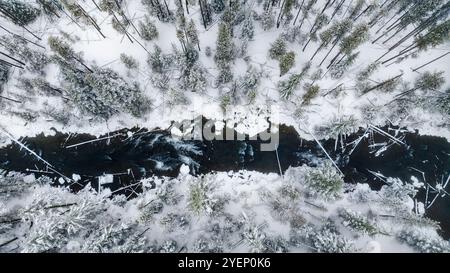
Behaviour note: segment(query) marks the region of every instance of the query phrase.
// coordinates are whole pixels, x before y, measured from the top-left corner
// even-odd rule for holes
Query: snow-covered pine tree
[[[284,75],[294,66],[295,62],[295,52],[291,51],[286,53],[280,58],[279,64],[280,72],[280,77]]]
[[[260,83],[262,75],[262,71],[261,71],[250,65],[247,69],[247,70],[243,77],[240,78],[239,82],[242,89],[243,94],[247,95],[251,102],[253,100],[256,95],[258,87]]]
[[[284,99],[289,99],[294,92],[298,87],[308,72],[311,66],[311,63],[307,63],[300,73],[297,73],[290,76],[287,80],[283,80],[278,83],[278,89],[280,93],[280,96]]]
[[[315,98],[319,94],[320,90],[320,86],[316,84],[315,85],[309,84],[307,84],[305,93],[302,97],[302,104],[303,106],[308,105],[312,102],[310,101]]]
[[[147,63],[148,63],[150,67],[153,72],[161,74],[165,72],[172,64],[173,62],[173,58],[167,55],[163,54],[161,49],[159,46],[155,45],[154,46],[153,52],[150,53],[149,56]]]
[[[287,49],[285,48],[287,47],[286,43],[282,37],[279,37],[272,43],[270,48],[269,51],[269,57],[276,60],[280,60],[282,56],[286,54]]]
[[[305,167],[304,177],[303,182],[305,183],[305,187],[313,194],[317,195],[327,200],[332,200],[340,198],[343,192],[343,187],[344,183],[343,176],[340,172],[338,172],[333,164],[327,161],[320,166],[313,168],[309,167]]]
[[[281,7],[279,14],[277,18],[277,27],[278,29],[282,22],[285,24],[289,24],[289,23],[293,18],[292,10],[296,1],[294,0],[282,0]]]
[[[275,26],[275,22],[274,13],[270,10],[266,10],[258,17],[261,26],[264,31],[267,31],[271,29]]]
[[[159,33],[156,27],[152,21],[151,21],[149,16],[146,15],[144,19],[144,22],[140,21],[138,25],[139,31],[141,35],[141,37],[145,40],[150,41],[158,38],[159,34]]]
[[[445,77],[443,77],[444,72],[443,71],[435,72],[431,72],[427,71],[416,78],[415,82],[413,87],[407,90],[402,92],[398,95],[397,94],[396,99],[398,99],[415,92],[415,91],[420,90],[426,93],[430,91],[436,91],[440,89],[445,82]]]
[[[121,7],[123,0],[100,0],[97,5],[101,11],[107,12],[112,14],[114,12],[120,13],[122,12]]]
[[[232,74],[230,66],[234,58],[234,45],[229,28],[226,24],[222,23],[219,27],[219,31],[217,40],[216,45],[216,53],[214,57],[216,63],[219,68],[219,74],[217,82],[220,83],[226,83],[232,80]]]
[[[251,16],[248,16],[243,22],[241,29],[240,38],[243,39],[252,40],[254,36],[254,25],[253,20]]]
[[[222,12],[225,8],[225,1],[227,0],[212,0],[211,3],[211,7],[214,12],[215,13],[217,14]]]
[[[340,79],[348,70],[354,63],[356,59],[359,55],[359,52],[352,54],[345,56],[343,60],[341,60],[333,65],[330,69],[330,76],[334,79]]]
[[[26,1],[16,0],[0,0],[0,13],[11,20],[16,24],[21,26],[25,26],[35,21],[40,14],[40,10],[36,8],[30,3]]]
[[[162,21],[163,22],[170,22],[174,20],[174,13],[170,10],[168,5],[167,4],[166,0],[141,0],[143,5],[145,6],[150,14],[158,18],[158,20]]]
[[[406,229],[399,232],[396,237],[400,241],[405,243],[414,248],[422,253],[446,253],[450,252],[450,243],[440,238],[435,234],[429,234],[428,235],[426,231]]]
[[[187,37],[189,42],[197,46],[199,51],[201,51],[199,38],[198,35],[198,31],[195,22],[192,20],[191,20],[188,25],[187,30]]]
[[[37,0],[37,2],[41,8],[42,12],[51,20],[53,20],[60,17],[59,12],[62,8],[62,6],[60,3],[53,0]]]

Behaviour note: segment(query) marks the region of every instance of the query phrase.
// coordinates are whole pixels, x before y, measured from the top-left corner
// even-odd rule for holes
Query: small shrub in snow
[[[261,253],[266,251],[267,249],[265,243],[266,238],[266,234],[263,230],[264,225],[257,225],[253,223],[248,220],[245,220],[245,224],[243,232],[241,236],[243,243],[249,246],[249,251],[253,253]]]
[[[289,252],[289,243],[284,238],[280,236],[275,236],[277,237],[268,237],[263,240],[263,244],[265,249],[264,252],[267,253],[285,253]]]
[[[95,231],[90,240],[87,240],[82,247],[82,252],[109,253],[138,253],[147,252],[146,242],[146,238],[131,225],[122,224],[116,225],[111,224],[102,229]]]
[[[353,242],[348,240],[339,233],[336,226],[332,222],[328,222],[320,227],[316,227],[309,225],[304,227],[296,233],[292,234],[290,241],[294,246],[299,247],[306,248],[311,251],[321,253],[350,253],[355,251],[355,248]]]
[[[445,252],[446,253],[450,252],[450,246],[449,242],[445,241],[437,236],[432,236],[425,233],[419,230],[401,230],[397,235],[397,239],[407,244],[415,249],[420,252],[425,253],[441,253]]]
[[[366,217],[357,212],[350,210],[344,209],[339,210],[339,215],[343,220],[342,224],[347,227],[355,231],[371,235],[378,233],[378,229],[375,225],[375,224]]]
[[[145,204],[143,204],[137,208],[139,208],[140,215],[139,220],[139,221],[145,223],[147,223],[153,220],[153,216],[161,212],[164,206],[162,202],[158,200],[153,199]]]
[[[417,194],[417,190],[412,184],[404,182],[397,178],[388,178],[386,182],[388,184],[383,186],[379,192],[379,196],[381,197],[381,201],[392,207],[398,207],[396,208],[403,207],[404,209],[405,204],[412,201],[412,198]]]
[[[189,220],[186,215],[179,214],[173,213],[168,213],[168,214],[160,219],[160,224],[166,228],[169,232],[175,231],[177,229],[186,229],[189,224]]]
[[[179,249],[177,242],[174,240],[167,240],[163,242],[160,247],[159,250],[160,253],[176,253],[180,250]]]
[[[343,183],[344,183],[342,174],[338,172],[334,166],[330,163],[327,160],[323,165],[315,168],[307,167],[306,166],[303,178],[306,187],[311,193],[316,194],[326,199],[333,200],[339,198],[342,194],[343,187]]]
[[[188,204],[190,209],[196,214],[204,213],[208,214],[212,214],[214,211],[214,207],[218,200],[212,196],[212,191],[213,193],[211,182],[204,178],[200,178],[192,183],[190,187],[189,194]]]
[[[192,248],[192,252],[199,253],[222,253],[223,249],[220,241],[217,241],[213,239],[207,239],[202,237],[198,239],[196,239],[194,244]]]

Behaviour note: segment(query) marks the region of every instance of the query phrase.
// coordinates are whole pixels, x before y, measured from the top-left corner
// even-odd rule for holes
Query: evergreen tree
[[[263,12],[259,19],[261,26],[265,32],[269,30],[275,26],[275,22],[274,15],[271,10],[267,10]]]
[[[16,0],[0,0],[0,11],[3,15],[11,20],[16,24],[21,26],[25,26],[35,21],[40,14],[40,10],[36,8],[28,2],[24,1]]]
[[[249,16],[248,18],[244,20],[241,30],[240,38],[243,39],[252,40],[254,36],[254,28],[253,19]]]
[[[320,90],[320,86],[316,85],[309,85],[308,87],[307,85],[306,91],[302,98],[302,105],[309,105],[312,99],[316,97],[319,94]]]
[[[295,62],[295,54],[293,51],[289,51],[291,52],[288,52],[282,56],[279,63],[280,71],[280,76],[282,76],[284,75],[294,66]]]
[[[219,72],[218,83],[224,83],[229,82],[232,78],[232,74],[231,70],[230,65],[234,57],[234,46],[229,28],[227,25],[222,23],[219,28],[218,38],[216,44],[216,53],[214,58],[219,68]]]
[[[280,81],[278,84],[278,89],[282,98],[285,99],[289,99],[294,92],[297,88],[308,72],[312,64],[308,63],[307,63],[305,67],[302,69],[301,73],[291,75],[287,80]]]
[[[107,12],[112,14],[114,12],[120,13],[122,12],[121,7],[123,0],[101,0],[97,5],[101,11]]]
[[[280,37],[272,43],[270,48],[269,51],[269,57],[276,60],[280,60],[282,56],[286,54],[286,44],[284,40]]]
[[[348,56],[347,56],[342,60],[335,64],[330,68],[330,74],[333,79],[337,79],[341,78],[344,74],[344,73],[348,71],[349,67],[354,63],[359,54],[359,51],[358,53],[352,54]]]
[[[149,55],[148,61],[147,61],[151,68],[153,72],[158,73],[164,73],[164,71],[168,69],[172,64],[173,60],[170,56],[163,54],[161,48],[155,44],[153,52],[152,51]]]
[[[211,7],[213,11],[217,14],[222,12],[225,8],[225,1],[227,0],[212,0],[211,3]]]
[[[146,40],[147,41],[151,41],[155,39],[158,39],[159,34],[158,30],[155,25],[150,19],[150,17],[146,16],[145,15],[144,22],[139,22],[139,26],[138,24],[140,34],[141,34],[142,39]]]
[[[343,192],[343,183],[344,183],[342,175],[340,174],[332,164],[326,161],[323,165],[315,168],[310,168],[308,167],[305,169],[304,180],[305,185],[311,193],[316,194],[324,198],[330,200],[339,199]]]
[[[187,36],[190,42],[191,43],[197,45],[199,51],[201,50],[200,47],[200,43],[198,35],[198,32],[194,21],[192,19],[189,23],[187,30]]]
[[[156,16],[160,21],[165,22],[170,22],[174,20],[174,16],[173,12],[171,12],[167,4],[166,0],[141,0],[143,4],[147,9],[151,15]]]

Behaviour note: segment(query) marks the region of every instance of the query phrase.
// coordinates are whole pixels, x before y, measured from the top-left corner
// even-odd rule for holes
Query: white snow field
[[[425,135],[439,136],[450,140],[450,74],[449,2],[442,0],[232,0],[141,0],[38,0],[0,0],[0,146],[4,147],[25,136],[50,135],[56,132],[87,133],[98,136],[124,128],[169,128],[172,122],[203,116],[220,124],[224,119],[239,120],[237,131],[253,135],[268,128],[266,108],[275,107],[279,112],[275,122],[293,126],[304,139],[314,139],[317,128],[340,120],[344,122],[323,138],[354,132],[361,128],[394,124]],[[379,192],[371,191],[367,184],[345,185],[332,165],[326,164],[321,170],[308,167],[290,168],[283,176],[246,171],[191,176],[185,165],[177,178],[151,177],[142,181],[143,192],[130,201],[123,195],[113,197],[109,189],[96,192],[88,187],[78,193],[71,193],[67,189],[49,186],[45,178],[19,174],[3,174],[0,181],[0,252],[363,252],[450,252],[449,242],[438,236],[438,223],[423,217],[423,203],[414,204],[415,186],[392,178]],[[40,14],[28,23],[23,5],[40,10]],[[150,33],[157,37],[146,38],[142,27],[155,26]],[[293,88],[283,92],[283,83]],[[155,55],[156,45],[162,52]],[[372,65],[374,70],[363,74]],[[195,25],[197,33],[188,27]]]

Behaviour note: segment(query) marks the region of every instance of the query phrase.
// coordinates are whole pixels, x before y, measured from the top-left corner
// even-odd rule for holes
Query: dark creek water
[[[51,168],[16,143],[0,149],[0,169],[48,176],[54,179],[55,185],[66,185],[76,192],[89,183],[95,188],[99,188],[99,183],[115,192],[124,194],[131,198],[140,190],[138,179],[152,175],[177,177],[181,164],[189,165],[192,174],[200,174],[216,171],[224,171],[253,170],[263,172],[279,172],[276,153],[260,151],[261,140],[230,141],[190,141],[173,138],[167,130],[157,130],[149,131],[143,128],[122,129],[97,138],[87,134],[66,134],[57,132],[52,136],[39,135],[35,137],[21,138],[20,142],[51,164]],[[450,174],[450,143],[443,138],[421,135],[417,132],[409,132],[393,126],[377,129],[361,129],[356,133],[346,136],[342,144],[332,139],[319,141],[345,175],[345,181],[349,183],[367,183],[374,189],[378,189],[385,184],[384,177],[395,177],[410,182],[412,176],[435,187],[440,183],[444,184]],[[283,172],[290,166],[310,165],[315,166],[327,157],[322,148],[314,141],[307,141],[300,138],[294,128],[281,125],[278,152],[281,168]],[[450,238],[450,196],[436,198],[434,203],[426,212],[427,216],[441,223],[442,235],[446,238]],[[426,190],[421,190],[418,195],[418,201],[425,202]],[[436,193],[430,190],[429,200],[435,199]],[[108,173],[112,181],[101,178]],[[386,133],[398,139],[393,140]],[[66,181],[62,180],[61,176],[66,177]]]

